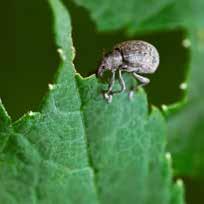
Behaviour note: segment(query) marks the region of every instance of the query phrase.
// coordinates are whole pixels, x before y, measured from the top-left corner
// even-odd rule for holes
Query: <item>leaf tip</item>
[[[188,84],[185,82],[184,82],[180,84],[179,88],[182,90],[186,90],[188,88]]]
[[[66,57],[65,53],[62,48],[58,48],[57,51],[61,59],[64,61],[66,60]]]
[[[149,113],[150,117],[156,115],[162,115],[161,112],[156,106],[152,105],[151,106],[150,111],[150,115]]]
[[[162,110],[166,118],[167,116],[167,118],[173,115],[179,111],[179,109],[180,111],[182,107],[186,105],[188,101],[188,97],[186,95],[182,100],[173,104],[171,104],[167,106],[168,105],[162,105]]]
[[[37,112],[29,111],[28,114],[28,116],[32,117],[38,114]]]
[[[164,104],[163,103],[161,107],[164,112],[167,112],[168,110],[168,106]]]
[[[189,38],[185,38],[184,40],[183,38],[182,45],[184,48],[190,48],[192,43],[191,42]]]
[[[172,161],[172,157],[170,152],[166,152],[165,157],[168,163],[171,165]]]
[[[48,84],[48,87],[50,91],[55,89],[56,87],[56,85],[54,84]]]
[[[178,180],[177,178],[176,184],[179,188],[183,188],[184,184],[183,185],[183,180],[179,178]]]

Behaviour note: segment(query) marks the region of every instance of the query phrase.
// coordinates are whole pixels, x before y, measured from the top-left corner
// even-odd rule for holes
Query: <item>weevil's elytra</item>
[[[110,53],[107,53],[104,57],[98,69],[98,77],[102,77],[104,72],[108,70],[112,72],[112,76],[109,85],[108,89],[103,96],[110,102],[111,102],[113,94],[120,93],[126,90],[126,86],[122,76],[122,72],[128,72],[132,74],[135,79],[140,81],[142,83],[138,86],[143,86],[147,85],[150,81],[149,79],[140,75],[141,74],[150,74],[154,73],[157,69],[159,64],[159,54],[157,50],[154,46],[149,43],[143,41],[135,40],[127,41],[117,44]],[[121,86],[121,90],[117,91],[112,91],[115,81],[115,77],[117,71],[118,73],[118,79]]]

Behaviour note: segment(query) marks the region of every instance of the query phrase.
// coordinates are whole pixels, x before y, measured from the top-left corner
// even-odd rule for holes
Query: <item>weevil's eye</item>
[[[100,69],[102,74],[103,74],[106,69],[104,65],[102,65]]]

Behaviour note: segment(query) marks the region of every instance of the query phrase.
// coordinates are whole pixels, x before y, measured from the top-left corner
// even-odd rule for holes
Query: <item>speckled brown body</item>
[[[158,67],[159,63],[159,54],[155,47],[149,43],[143,41],[137,40],[133,40],[131,41],[126,41],[118,44],[114,46],[113,51],[106,54],[103,59],[98,69],[98,76],[102,78],[104,71],[108,70],[112,72],[112,77],[110,81],[109,87],[107,91],[104,95],[107,100],[111,102],[113,94],[123,92],[126,88],[125,83],[122,76],[122,72],[127,72],[131,73],[135,78],[141,82],[141,86],[147,85],[150,81],[149,79],[138,74],[151,74],[155,72]],[[115,82],[115,74],[117,71],[119,74],[119,82],[121,86],[121,91],[112,91],[113,86]]]
[[[116,45],[114,48],[115,50],[119,50],[123,58],[123,64],[126,64],[131,66],[137,68],[137,73],[154,73],[156,70],[159,64],[159,55],[155,47],[149,43],[142,41],[136,40],[132,40],[134,41],[126,41]]]

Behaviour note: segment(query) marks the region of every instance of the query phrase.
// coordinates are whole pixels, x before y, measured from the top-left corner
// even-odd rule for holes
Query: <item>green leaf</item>
[[[135,22],[130,25],[128,31],[131,33],[138,32],[159,31],[164,30],[162,31],[183,28],[188,29],[192,27],[200,27],[204,26],[203,16],[204,2],[203,0],[181,0],[177,1],[175,0],[175,1],[168,5],[162,9],[157,13],[149,18],[145,20],[138,25]]]
[[[192,57],[191,65],[192,69],[187,83],[189,88],[188,93],[188,102],[183,109],[180,110],[178,114],[175,114],[169,118],[169,122],[170,140],[169,148],[173,154],[175,161],[175,166],[178,174],[190,176],[198,176],[203,177],[204,165],[204,150],[203,146],[204,140],[203,136],[204,132],[204,112],[203,110],[204,98],[202,94],[202,88],[204,88],[203,73],[204,75],[203,69],[204,63],[203,59],[204,53],[204,35],[203,29],[193,29],[189,34],[189,39],[191,43]]]
[[[80,100],[74,78],[75,73],[72,65],[73,54],[70,19],[65,9],[59,1],[55,0],[49,0],[50,4],[53,10],[56,34],[56,42],[59,47],[59,51],[63,60],[66,56],[66,60],[61,63],[56,79],[56,85],[50,85],[50,91],[44,102],[40,113],[36,113],[30,112],[13,125],[13,127],[9,134],[9,140],[5,146],[0,156],[0,203],[55,203],[97,203],[97,199],[95,189],[93,176],[93,171],[89,164],[87,153],[87,147],[80,109]],[[5,136],[6,132],[0,135],[1,141]],[[4,118],[4,111],[0,118]]]
[[[102,30],[105,31],[118,29],[125,28],[131,33],[152,31],[168,29],[172,29],[180,27],[200,26],[204,25],[203,16],[203,12],[204,4],[203,0],[153,0],[149,1],[129,0],[127,4],[122,0],[112,1],[106,0],[101,3],[95,0],[73,0],[78,4],[84,7],[90,11],[91,16],[96,23],[98,30]]]
[[[130,0],[126,3],[125,4],[123,0],[112,1],[108,0],[104,0],[101,4],[101,0],[73,0],[78,4],[87,8],[90,12],[91,16],[97,24],[99,30],[110,30],[123,28],[128,26],[133,23],[135,23],[138,25],[146,19],[157,13],[162,9],[173,2],[175,0],[154,0],[148,1]]]
[[[114,97],[112,104],[107,104],[101,94],[101,89],[105,87],[93,76],[83,79],[76,74],[72,62],[74,54],[72,44],[70,19],[64,7],[59,0],[49,0],[54,15],[56,36],[56,42],[61,59],[61,64],[54,84],[49,84],[49,92],[43,103],[39,112],[30,112],[16,122],[12,124],[1,103],[0,106],[0,144],[2,150],[0,154],[0,203],[63,203],[78,204],[117,203],[146,203],[179,204],[183,203],[183,187],[180,181],[173,185],[170,155],[165,153],[166,139],[166,124],[160,112],[155,107],[149,115],[146,94],[141,90],[134,96],[133,100],[129,100],[126,94]]]
[[[127,95],[122,95],[114,98],[113,103],[107,105],[100,95],[101,88],[98,84],[96,79],[92,77],[83,81],[79,76],[78,78],[79,89],[82,101],[82,110],[84,114],[84,122],[89,145],[93,165],[96,170],[96,179],[99,190],[99,199],[104,203],[151,203],[153,199],[155,203],[169,203],[174,194],[171,178],[170,166],[168,158],[164,159],[165,151],[165,139],[164,135],[166,135],[165,121],[157,109],[154,109],[149,117],[146,98],[143,92],[139,92],[132,101],[128,101]],[[182,200],[182,193],[176,195],[177,199]],[[182,202],[174,202],[177,203],[184,203]]]

